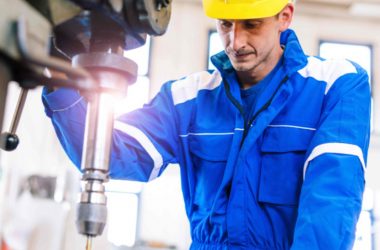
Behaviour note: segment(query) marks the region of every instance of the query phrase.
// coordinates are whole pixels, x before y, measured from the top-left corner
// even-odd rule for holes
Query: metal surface
[[[138,65],[122,56],[124,50],[130,50],[141,46],[145,43],[147,35],[161,35],[165,32],[169,22],[171,11],[171,0],[14,0],[10,1],[0,0],[0,9],[4,10],[0,16],[0,61],[0,79],[0,122],[2,124],[7,85],[10,80],[17,81],[23,88],[33,88],[41,84],[49,87],[64,86],[78,89],[88,102],[84,142],[81,167],[83,171],[82,179],[86,185],[81,195],[76,221],[79,233],[88,236],[86,248],[91,250],[91,238],[101,235],[107,220],[106,198],[103,183],[108,181],[109,159],[112,142],[113,120],[113,105],[114,95],[125,96],[129,85],[136,81]],[[7,150],[17,147],[18,139],[13,134],[16,130],[25,97],[24,92],[19,103],[20,108],[15,114],[11,132],[2,137]],[[68,79],[47,78],[43,73],[45,67],[68,75]],[[69,65],[66,61],[72,60],[73,64]],[[58,56],[62,59],[55,58],[50,55]]]
[[[81,68],[72,69],[71,64],[57,58],[49,57],[49,52],[51,32],[51,27],[48,21],[24,1],[15,0],[10,2],[4,1],[0,1],[0,9],[6,9],[10,11],[2,12],[0,19],[0,55],[12,72],[11,80],[18,82],[22,86],[28,88],[32,88],[42,84],[47,83],[46,85],[54,86],[54,81],[49,81],[49,78],[43,76],[44,67],[48,67],[53,70],[66,73],[76,80],[76,84],[71,81],[61,81],[56,79],[60,86],[66,86],[77,87],[88,90],[94,87],[91,75]]]
[[[111,143],[111,139],[109,134],[113,127],[113,118],[112,103],[110,103],[110,98],[107,98],[106,94],[100,95],[92,95],[88,105],[85,134],[84,137],[86,141],[83,148],[82,159],[82,171],[91,170],[99,170],[104,172],[108,172],[109,162],[109,156]]]
[[[141,46],[145,43],[146,37],[145,33],[136,32],[135,27],[130,25],[124,12],[119,13],[110,6],[105,4],[91,5],[94,10],[81,12],[80,14],[62,23],[57,24],[54,28],[55,40],[55,46],[64,54],[69,58],[82,53],[87,53],[96,51],[101,52],[108,52],[106,49],[112,48],[115,44],[125,50],[133,49]],[[98,46],[99,43],[103,45],[104,49],[100,49],[94,50],[93,45]],[[132,11],[130,15],[136,15],[137,11]]]
[[[34,48],[29,45],[31,44],[30,39],[28,36],[28,25],[27,21],[23,18],[19,18],[17,21],[17,42],[19,50],[23,60],[27,60],[32,66],[38,66],[41,68],[41,72],[46,67],[52,70],[57,70],[55,71],[63,72],[75,78],[87,79],[89,82],[93,79],[91,73],[90,75],[87,71],[80,67],[73,68],[70,63],[68,63],[62,60],[51,57],[46,56],[43,54],[33,55]],[[29,49],[33,48],[33,50]]]
[[[86,250],[91,250],[92,248],[92,237],[91,236],[87,236],[86,243]]]
[[[101,235],[104,229],[107,219],[107,209],[106,205],[102,204],[86,203],[79,203],[77,207],[77,218],[76,223],[78,232],[83,235],[94,237]]]
[[[115,95],[125,95],[127,91],[128,86],[135,81],[137,74],[137,67],[135,63],[125,58],[121,55],[106,53],[93,52],[75,56],[72,62],[74,67],[83,67],[87,69],[98,83],[98,91],[95,92],[83,93],[88,101],[86,123],[82,156],[82,164],[81,168],[83,172],[82,179],[85,185],[80,197],[76,222],[79,233],[89,236],[94,237],[102,234],[106,221],[107,215],[105,189],[103,183],[108,181],[109,161],[112,140],[113,124],[114,118],[113,113]]]
[[[101,204],[106,205],[107,197],[106,199],[105,193],[104,195],[105,189],[103,183],[103,182],[107,180],[96,180],[88,179],[88,181],[85,185],[84,191],[82,193],[80,198],[80,202],[83,203],[88,203]]]
[[[85,190],[91,190],[95,192],[104,192],[105,190],[105,189],[101,182],[93,181],[95,182],[87,183],[85,186]]]
[[[9,80],[15,80],[23,87],[14,114],[9,132],[0,133],[0,148],[7,151],[11,151],[17,148],[19,143],[19,139],[16,132],[27,96],[28,88],[32,88],[44,82],[46,78],[43,74],[44,67],[67,73],[76,80],[75,86],[84,88],[88,91],[97,89],[97,86],[91,75],[81,67],[72,68],[70,64],[62,60],[47,56],[47,48],[47,43],[41,41],[33,42],[36,38],[30,35],[28,28],[28,23],[25,17],[21,15],[20,18],[9,20],[8,26],[14,29],[11,37],[16,39],[15,45],[17,45],[18,50],[18,54],[10,54],[4,53],[4,49],[0,48],[0,56],[4,64],[7,61]],[[46,51],[36,54],[35,49],[42,49],[43,47]],[[5,95],[8,82],[2,83],[5,87],[3,94]],[[3,116],[5,103],[1,108],[2,112],[1,116]],[[0,21],[5,21],[1,17]],[[31,46],[36,45],[36,48]]]
[[[97,192],[92,190],[88,190],[90,191],[85,191],[81,193],[81,198],[80,202],[83,203],[101,204],[106,204],[107,199],[104,193]]]
[[[29,43],[29,47],[33,48],[33,55],[48,55],[48,50],[50,41],[51,27],[48,21],[42,16],[37,11],[24,1],[20,0],[14,0],[10,1],[0,0],[0,10],[7,10],[5,11],[1,11],[0,20],[0,53],[14,60],[20,59],[20,56],[16,34],[15,24],[22,15],[27,20],[28,30],[33,31],[27,34]]]
[[[160,35],[164,34],[166,30],[170,20],[171,12],[171,0],[158,0],[154,1],[150,0],[140,0],[135,2],[131,1],[125,1],[130,4],[125,8],[125,10],[128,21],[134,29],[138,32],[145,32],[151,35]],[[134,15],[132,12],[138,13]]]
[[[86,54],[81,54],[77,55],[72,58],[72,65],[77,68],[78,66],[86,68],[90,70],[97,69],[101,68],[103,76],[107,69],[113,73],[113,71],[116,71],[123,75],[128,81],[127,86],[135,82],[137,75],[137,64],[133,61],[129,59],[119,55],[105,52],[94,52]],[[113,77],[114,79],[110,79],[107,81],[100,81],[100,85],[105,83],[107,88],[119,88],[124,86],[117,87],[117,86],[114,87],[110,86],[125,80],[123,78],[117,79],[114,78],[118,76],[105,76],[108,77]],[[120,54],[124,52],[121,50]],[[121,84],[124,85],[123,81]]]
[[[92,169],[88,170],[84,170],[82,177],[83,179],[94,180],[103,180],[101,181],[108,179],[108,173],[106,172],[101,171]]]
[[[24,107],[28,92],[28,89],[26,89],[22,88],[20,93],[18,101],[16,106],[16,110],[13,117],[11,124],[10,131],[11,134],[15,134],[21,117],[22,112]]]

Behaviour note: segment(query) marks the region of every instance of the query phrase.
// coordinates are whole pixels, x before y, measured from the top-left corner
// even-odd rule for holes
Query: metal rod
[[[14,115],[12,121],[10,129],[10,133],[12,134],[16,134],[16,132],[21,116],[23,109],[24,108],[28,92],[28,89],[22,88],[20,93],[18,101]]]
[[[87,237],[86,244],[86,250],[91,250],[92,248],[92,237],[88,235]]]
[[[113,119],[114,118],[113,114],[112,95],[105,93],[97,94],[93,95],[92,100],[88,104],[88,110],[85,135],[86,141],[83,150],[82,169],[83,171],[90,170],[98,170],[107,173],[109,169],[109,158],[112,141]]]

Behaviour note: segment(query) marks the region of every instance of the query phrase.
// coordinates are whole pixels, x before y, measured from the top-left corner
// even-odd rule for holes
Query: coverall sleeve
[[[175,113],[170,90],[170,83],[163,85],[161,90],[149,104],[147,104],[142,108],[120,116],[114,121],[113,140],[110,159],[110,177],[114,179],[120,179],[142,181],[148,181],[158,177],[169,163],[177,163],[178,137]],[[80,169],[87,103],[79,94],[77,91],[68,89],[60,89],[49,94],[45,89],[42,96],[46,114],[50,117],[59,140],[68,156],[76,166]]]
[[[361,205],[365,182],[365,170],[370,132],[370,88],[367,75],[364,70],[356,66],[358,72],[345,75],[336,80],[326,95],[323,110],[318,128],[309,147],[304,167],[304,180],[300,197],[297,222],[295,228],[292,250],[317,249],[327,249],[331,250],[346,249],[352,249],[355,237],[356,225],[361,209]]]

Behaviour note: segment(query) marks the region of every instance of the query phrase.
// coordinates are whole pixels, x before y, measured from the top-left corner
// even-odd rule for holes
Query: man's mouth
[[[253,52],[249,52],[247,53],[235,53],[233,54],[234,58],[236,58],[238,60],[243,60],[247,58],[253,54],[254,54]]]

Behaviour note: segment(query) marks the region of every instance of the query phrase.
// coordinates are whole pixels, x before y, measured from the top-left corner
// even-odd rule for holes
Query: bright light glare
[[[217,32],[211,32],[209,36],[209,46],[208,65],[208,69],[215,69],[215,67],[212,63],[210,59],[211,56],[216,54],[224,50],[221,40]]]
[[[363,211],[360,215],[356,228],[356,236],[355,243],[353,249],[354,250],[369,250],[373,249],[372,246],[372,241],[371,237],[372,233],[371,218],[371,213],[367,211]]]
[[[108,215],[108,239],[113,245],[131,247],[135,244],[137,223],[138,207],[138,193],[140,193],[142,189],[142,184],[137,182],[113,180],[106,184]],[[147,77],[149,65],[150,42],[150,38],[148,37],[145,44],[142,47],[125,52],[124,56],[136,62],[138,66],[138,77],[136,83],[128,87],[126,98],[116,100],[114,108],[114,113],[116,117],[141,107],[148,102],[149,96],[149,78]]]
[[[118,117],[120,115],[142,107],[143,105],[144,104],[148,102],[149,94],[149,79],[146,77],[142,76],[137,78],[139,79],[132,85],[128,87],[128,92],[126,97],[120,100],[118,100],[115,106],[115,117]]]
[[[363,197],[362,210],[367,211],[369,211],[373,209],[374,207],[374,193],[372,189],[367,187],[366,187],[364,191]]]
[[[124,246],[131,247],[135,244],[136,236],[137,215],[138,209],[138,197],[136,194],[124,193],[107,192],[108,224],[108,239],[113,245],[120,246]]]
[[[372,248],[372,226],[371,211],[373,210],[374,206],[374,197],[373,190],[369,188],[366,187],[363,196],[362,211],[359,218],[358,222],[356,226],[356,237],[354,246],[353,250],[371,250]]]
[[[149,63],[150,43],[150,37],[148,36],[144,45],[136,49],[130,50],[124,52],[124,56],[138,64],[138,75],[147,75],[148,73]]]

